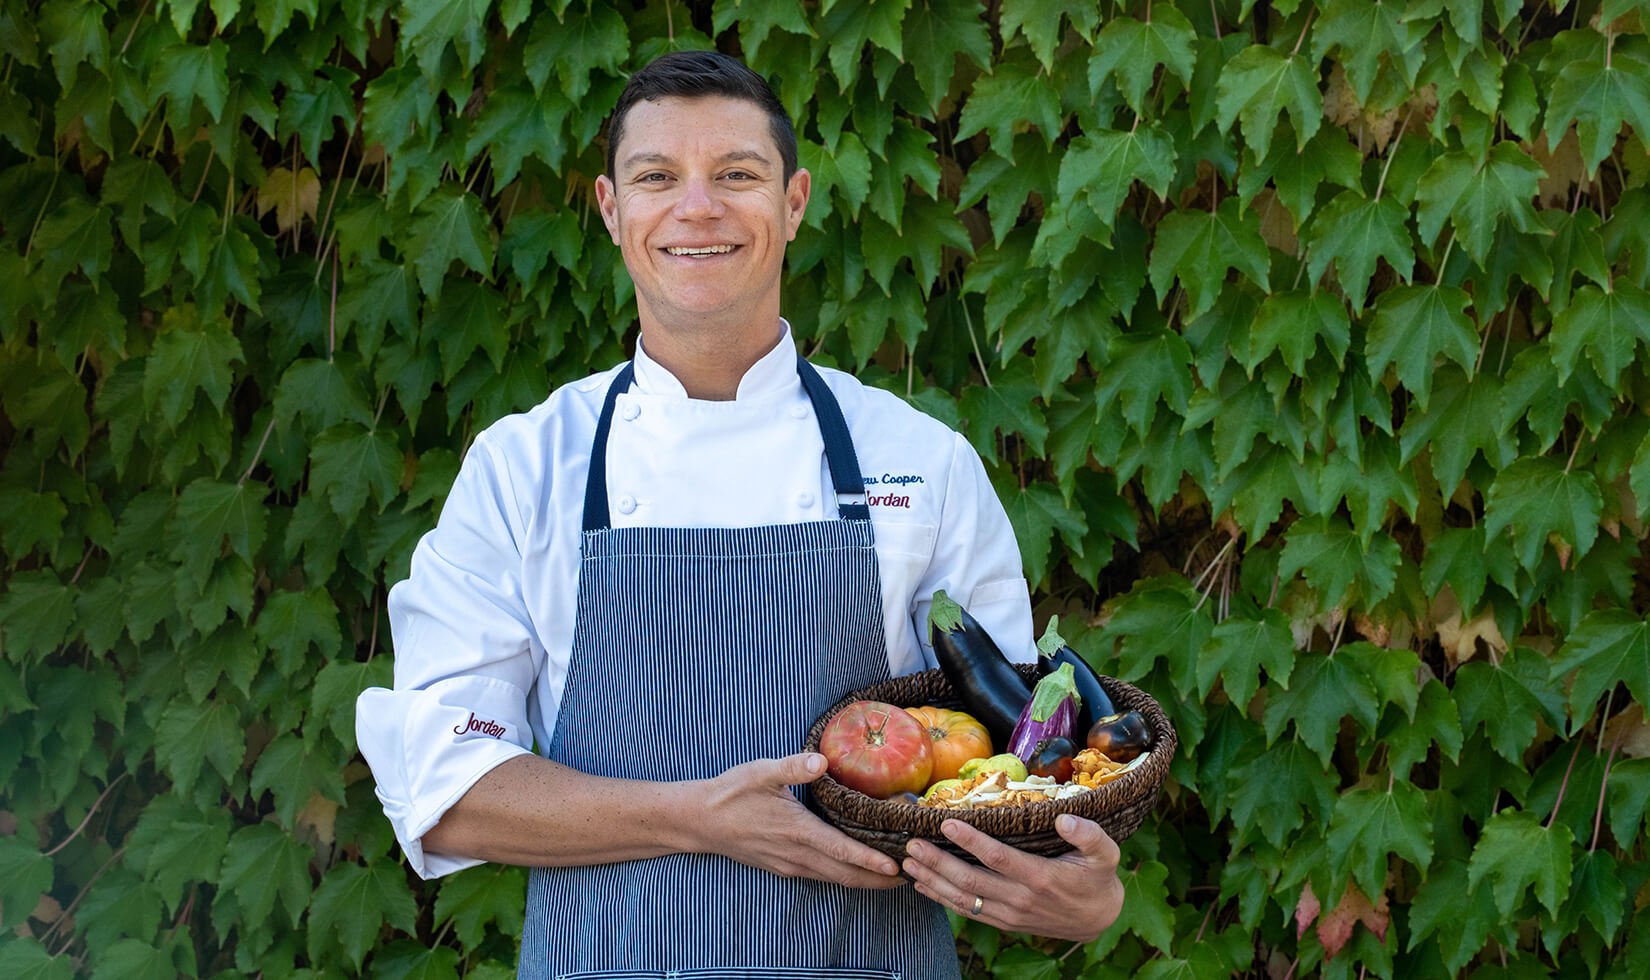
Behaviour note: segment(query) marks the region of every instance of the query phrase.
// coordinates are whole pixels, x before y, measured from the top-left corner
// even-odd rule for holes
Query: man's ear
[[[619,243],[617,203],[617,192],[612,180],[604,174],[596,178],[594,185],[599,211],[612,240],[615,244]]]
[[[788,232],[787,240],[793,240],[802,222],[811,191],[811,175],[807,169],[798,169],[787,184],[786,195],[788,210],[787,220]]]

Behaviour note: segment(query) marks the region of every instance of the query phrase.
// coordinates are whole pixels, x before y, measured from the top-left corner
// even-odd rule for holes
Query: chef
[[[811,188],[785,111],[765,81],[735,60],[712,52],[669,53],[633,75],[609,122],[607,172],[594,183],[601,214],[635,284],[641,335],[632,361],[554,392],[534,410],[500,420],[474,440],[435,528],[418,543],[409,577],[390,591],[396,686],[365,691],[358,700],[358,739],[407,860],[427,879],[491,860],[531,867],[520,976],[656,976],[695,969],[755,976],[958,977],[946,907],[1006,930],[1090,940],[1114,920],[1122,904],[1115,845],[1095,823],[1065,815],[1056,828],[1075,850],[1055,859],[1019,852],[955,820],[945,824],[948,838],[984,861],[977,867],[916,841],[901,863],[836,831],[799,803],[798,790],[824,773],[824,757],[797,751],[812,720],[849,690],[934,665],[924,625],[936,589],[959,599],[1018,660],[1035,656],[1028,596],[1011,527],[976,454],[962,437],[892,395],[801,359],[779,306],[784,252],[801,223]]]

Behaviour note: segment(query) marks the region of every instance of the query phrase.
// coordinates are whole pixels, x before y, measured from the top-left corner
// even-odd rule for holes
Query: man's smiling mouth
[[[730,244],[723,244],[699,247],[666,247],[665,251],[669,254],[675,256],[695,256],[725,254],[733,251],[737,246]]]

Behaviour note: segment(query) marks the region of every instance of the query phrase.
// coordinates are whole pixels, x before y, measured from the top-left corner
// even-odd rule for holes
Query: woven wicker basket
[[[828,775],[810,785],[812,801],[824,818],[848,835],[898,859],[904,858],[906,843],[914,837],[926,839],[958,857],[977,863],[973,856],[950,842],[939,829],[945,819],[959,819],[1016,848],[1049,857],[1072,850],[1053,828],[1056,817],[1067,812],[1098,822],[1114,840],[1122,841],[1137,829],[1155,802],[1177,746],[1176,732],[1157,702],[1135,686],[1104,676],[1101,683],[1120,711],[1137,710],[1144,716],[1152,734],[1152,750],[1137,766],[1121,778],[1067,799],[1025,805],[965,810],[924,807],[908,803],[879,800],[843,786]],[[934,669],[893,679],[847,694],[815,721],[806,737],[804,751],[817,751],[824,727],[833,716],[857,700],[877,700],[905,707],[928,705],[957,708],[962,706],[940,669]],[[1019,665],[1028,681],[1034,681],[1036,666]]]

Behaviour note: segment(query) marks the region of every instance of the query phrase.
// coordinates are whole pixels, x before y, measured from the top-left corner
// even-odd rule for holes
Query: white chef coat
[[[483,774],[512,757],[547,747],[557,719],[573,635],[584,493],[595,424],[617,367],[557,390],[531,411],[501,419],[475,438],[434,529],[418,542],[408,578],[391,588],[388,605],[395,655],[395,689],[368,688],[357,701],[357,741],[375,776],[379,799],[413,868],[428,879],[482,862],[424,853],[420,839]],[[634,386],[618,396],[606,455],[611,526],[744,527],[833,519],[838,507],[814,410],[799,380],[789,325],[781,321],[781,342],[746,372],[732,401],[691,400],[678,380],[637,345]],[[867,387],[843,372],[821,369],[845,416],[864,476],[879,565],[890,671],[895,676],[935,666],[926,624],[932,595],[941,588],[973,614],[1012,660],[1036,658],[1028,593],[1012,528],[977,455],[964,438],[885,391]]]

